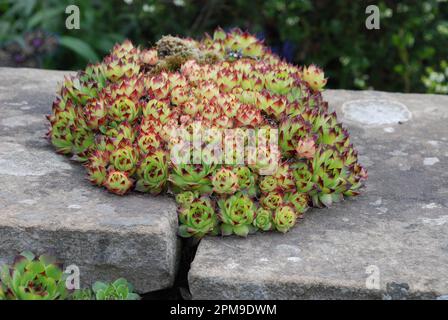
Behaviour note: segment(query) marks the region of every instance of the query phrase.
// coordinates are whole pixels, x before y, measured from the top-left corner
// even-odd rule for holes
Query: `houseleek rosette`
[[[187,191],[197,191],[203,194],[206,193],[211,193],[213,189],[210,177],[215,167],[214,165],[206,164],[174,164],[170,175],[169,180],[172,184],[174,192]]]
[[[0,275],[0,299],[15,300],[62,300],[66,298],[68,294],[66,287],[65,279],[63,271],[60,265],[52,258],[48,256],[43,256],[37,257],[29,252],[24,252],[15,259],[14,265],[10,266],[4,265]]]
[[[263,231],[267,231],[271,230],[272,226],[272,214],[271,210],[263,209],[265,208],[260,207],[256,212],[256,217],[253,222],[254,227],[258,229]]]
[[[279,206],[283,204],[283,195],[279,192],[271,192],[264,195],[260,198],[260,204],[266,209],[273,210],[277,208]]]
[[[245,166],[238,166],[233,169],[233,171],[236,175],[238,179],[238,184],[239,188],[242,192],[246,193],[251,197],[255,197],[257,192],[256,187],[256,175],[251,171],[249,167]]]
[[[215,171],[211,179],[213,187],[213,191],[219,194],[233,194],[237,191],[239,187],[238,181],[238,176],[230,169],[223,167],[220,169]]]
[[[267,193],[275,191],[278,187],[277,179],[273,176],[265,176],[260,180],[259,185],[260,191],[264,193]]]
[[[287,193],[284,198],[284,201],[288,204],[292,205],[298,214],[301,214],[305,212],[309,207],[309,202],[310,200],[308,194],[304,193],[301,193],[294,191],[293,192]]]
[[[85,164],[85,166],[88,176],[89,181],[93,184],[100,186],[104,183],[107,175],[107,167],[109,163],[110,153],[109,151],[97,150],[92,153],[89,159],[88,163]]]
[[[194,199],[192,202],[181,207],[178,212],[180,225],[179,230],[179,235],[182,237],[192,237],[201,238],[208,234],[217,234],[218,230],[217,226],[218,222],[213,206],[209,198],[204,196]]]
[[[198,197],[198,194],[194,192],[190,191],[184,191],[186,192],[182,192],[176,195],[175,200],[176,198],[176,203],[182,208],[184,208],[189,207],[194,200]]]
[[[124,195],[130,190],[133,185],[134,181],[130,178],[128,173],[111,169],[110,169],[107,174],[106,178],[103,184],[109,191],[118,195]]]
[[[296,221],[296,212],[290,206],[286,205],[282,206],[280,206],[274,211],[273,218],[273,224],[275,229],[280,232],[285,233],[288,231],[295,225]]]
[[[235,234],[239,236],[246,237],[252,230],[253,232],[252,224],[255,217],[255,207],[253,201],[246,195],[240,192],[239,192],[225,200],[223,198],[217,202],[220,210],[219,217],[222,222],[221,231],[223,235],[228,235]]]
[[[152,194],[158,194],[162,192],[167,182],[168,176],[167,153],[162,150],[158,150],[153,153],[147,154],[140,162],[138,166],[137,173],[138,179],[136,185],[136,190],[142,192],[148,192]]]
[[[128,172],[131,176],[135,172],[139,157],[137,152],[129,140],[122,140],[116,148],[111,152],[110,157],[110,163],[111,167],[115,169],[124,172]]]
[[[96,300],[140,300],[140,296],[133,292],[133,287],[125,278],[120,278],[111,283],[100,282],[98,281],[93,284],[92,289]]]

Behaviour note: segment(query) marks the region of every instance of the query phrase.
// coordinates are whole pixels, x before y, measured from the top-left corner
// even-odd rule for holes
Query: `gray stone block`
[[[81,165],[55,153],[53,147],[43,138],[48,128],[44,116],[49,113],[58,83],[62,81],[65,72],[25,69],[0,68],[0,258],[10,261],[19,251],[28,250],[38,253],[49,252],[64,261],[66,265],[75,264],[80,268],[81,283],[84,287],[96,280],[110,281],[124,276],[142,293],[170,287],[174,281],[179,258],[179,242],[177,236],[177,215],[174,201],[165,196],[155,197],[136,193],[123,197],[113,195],[102,189],[91,185],[86,179],[84,170]]]
[[[199,247],[189,275],[191,291],[195,299],[371,299],[444,298],[448,292],[448,98],[440,95],[396,94],[368,91],[361,92],[338,90],[327,90],[324,95],[351,133],[351,140],[359,151],[361,161],[369,170],[369,179],[362,195],[327,209],[311,209],[289,234],[259,234],[242,239],[236,237],[203,239]]]

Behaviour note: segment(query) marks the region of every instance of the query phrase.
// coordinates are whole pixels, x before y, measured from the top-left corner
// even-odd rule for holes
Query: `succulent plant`
[[[201,164],[177,163],[172,161],[171,172],[168,180],[172,183],[172,188],[175,192],[186,191],[197,191],[203,194],[206,193],[211,193],[213,190],[212,184],[211,177],[216,167],[216,165],[212,163],[210,164],[206,162],[201,162]]]
[[[260,203],[262,207],[269,210],[273,210],[275,209],[283,203],[283,194],[279,192],[275,191],[274,192],[270,192],[264,195],[260,198]]]
[[[309,205],[310,199],[308,194],[295,191],[292,192],[288,193],[287,193],[284,198],[286,204],[293,206],[297,214],[301,214],[307,211],[309,207]]]
[[[165,151],[159,150],[152,153],[148,154],[142,159],[138,165],[137,173],[138,179],[136,185],[136,190],[143,192],[149,192],[153,194],[158,194],[162,192],[166,185],[168,178],[168,168],[167,159],[168,157]]]
[[[325,206],[328,207],[334,203],[342,200],[345,195],[349,196],[358,194],[358,190],[361,186],[361,182],[367,178],[367,173],[362,167],[353,165],[346,165],[344,162],[347,158],[343,156],[349,153],[340,154],[336,149],[319,149],[311,164],[307,165],[303,163],[298,163],[293,173],[295,177],[298,191],[303,192],[307,192],[310,196],[314,206],[319,207]]]
[[[129,177],[129,173],[120,171],[114,170],[113,169],[108,172],[105,180],[103,184],[109,191],[118,195],[123,195],[127,193],[131,188],[133,184],[133,180]]]
[[[30,252],[26,251],[15,257],[13,265],[4,265],[0,272],[0,300],[107,300],[136,300],[141,298],[137,294],[133,293],[133,286],[124,279],[119,279],[110,284],[108,283],[96,282],[92,288],[80,289],[69,291],[66,287],[66,276],[63,271],[62,266],[54,257],[45,255],[37,256]]]
[[[261,191],[261,192],[266,193],[272,192],[278,189],[278,185],[277,180],[274,176],[270,175],[271,176],[265,176],[260,180],[259,187]]]
[[[217,202],[220,210],[219,217],[223,224],[221,226],[221,231],[223,235],[229,235],[234,234],[245,237],[252,231],[252,224],[255,217],[255,207],[253,201],[246,195],[240,192],[239,192],[225,200],[223,198]]]
[[[277,181],[277,185],[280,191],[288,191],[294,189],[295,185],[295,183],[289,164],[285,163],[279,165],[274,175]]]
[[[307,137],[309,138],[304,138],[299,140],[295,148],[296,153],[296,157],[300,159],[300,158],[311,159],[313,158],[316,151],[316,138],[314,137]]]
[[[295,225],[296,221],[296,213],[291,207],[287,205],[282,205],[284,206],[280,206],[274,211],[273,218],[273,224],[276,230],[280,232],[285,233],[288,231]]]
[[[303,78],[313,90],[320,91],[321,91],[326,84],[328,80],[324,78],[324,72],[319,68],[314,65],[309,65],[311,66],[305,67],[303,69],[302,76]]]
[[[176,202],[178,204],[180,208],[188,208],[193,201],[197,198],[198,198],[198,194],[194,192],[190,191],[187,191],[179,193],[175,196]]]
[[[110,164],[113,169],[128,173],[131,175],[135,172],[138,160],[138,154],[134,147],[129,140],[124,139],[117,144],[114,149],[110,154]]]
[[[111,283],[95,282],[92,287],[93,292],[96,300],[140,300],[140,296],[133,292],[133,287],[126,279],[120,278]]]
[[[125,278],[120,278],[111,283],[107,283],[98,281],[93,284],[91,288],[79,289],[75,290],[69,297],[70,300],[139,300],[141,299],[139,295],[133,292],[133,287]]]
[[[239,180],[237,175],[230,169],[223,167],[220,169],[215,171],[211,179],[213,187],[213,191],[219,194],[234,194],[239,188]]]
[[[94,184],[100,186],[104,184],[107,174],[107,167],[109,163],[110,153],[109,151],[96,149],[91,155],[88,162],[85,166],[88,176],[89,181]]]
[[[15,260],[13,266],[4,265],[0,275],[0,299],[15,300],[63,300],[68,296],[68,292],[66,288],[65,278],[61,267],[53,257],[43,255],[38,257],[29,252],[22,252]]]
[[[196,198],[190,204],[189,202],[191,194],[186,194],[187,200],[182,199],[181,201],[183,204],[179,210],[179,220],[181,224],[179,228],[179,235],[183,237],[194,237],[201,238],[208,234],[215,234],[219,231],[217,227],[218,221],[213,206],[209,198],[204,197]]]
[[[253,222],[253,225],[258,229],[263,231],[267,231],[271,230],[272,226],[272,214],[271,210],[265,209],[260,207],[256,212],[256,217]]]
[[[233,169],[233,171],[236,175],[238,179],[238,189],[242,191],[243,193],[247,193],[250,197],[255,197],[257,193],[256,184],[256,175],[251,171],[249,167],[245,166],[238,166]]]
[[[299,217],[309,206],[318,207],[329,206],[345,197],[357,196],[367,177],[367,171],[359,164],[357,153],[350,140],[348,132],[338,121],[336,113],[331,113],[321,93],[327,82],[323,70],[314,65],[301,68],[287,63],[273,53],[256,37],[238,29],[227,31],[218,28],[212,36],[206,35],[201,41],[164,36],[151,48],[136,47],[128,40],[116,45],[100,63],[88,65],[85,70],[65,79],[52,106],[52,111],[48,118],[50,126],[47,136],[57,152],[83,163],[89,181],[121,196],[133,190],[155,194],[166,192],[175,194],[179,209],[180,235],[202,237],[220,230],[223,235],[235,234],[245,236],[256,229],[286,231],[292,226],[291,210]],[[199,133],[203,139],[196,145],[194,135]],[[192,149],[202,148],[200,160]],[[225,150],[221,160],[215,150]],[[272,217],[270,227],[267,218],[271,211]],[[181,161],[173,152],[178,151]]]
[[[302,140],[308,139],[311,132],[311,124],[305,120],[301,115],[292,118],[286,117],[281,121],[279,129],[279,146],[285,156],[293,156],[296,148]]]
[[[71,300],[95,300],[95,296],[93,292],[90,288],[86,288],[88,289],[80,289],[76,290],[71,294],[70,299]]]

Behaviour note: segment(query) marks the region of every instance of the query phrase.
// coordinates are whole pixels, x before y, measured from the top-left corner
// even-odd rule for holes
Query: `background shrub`
[[[118,41],[128,38],[137,44],[148,45],[165,34],[197,37],[206,32],[211,32],[219,25],[226,29],[237,26],[246,29],[263,39],[279,54],[289,61],[299,64],[316,63],[323,67],[330,78],[328,88],[365,89],[371,88],[388,91],[447,93],[448,70],[445,65],[448,54],[448,0],[366,1],[338,0],[294,0],[290,1],[272,0],[167,0],[163,1],[147,0],[0,0],[0,65],[40,67],[56,69],[80,69],[88,62],[98,60]],[[81,30],[67,30],[65,26],[65,8],[72,3],[78,5],[81,12]],[[378,5],[381,12],[381,30],[367,30],[365,26],[365,8],[370,4]]]

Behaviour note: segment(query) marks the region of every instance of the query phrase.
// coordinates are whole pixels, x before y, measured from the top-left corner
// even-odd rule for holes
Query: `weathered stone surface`
[[[194,299],[224,298],[229,299],[308,299],[381,298],[390,299],[413,298],[434,298],[448,294],[448,96],[369,92],[339,91],[328,90],[324,95],[350,130],[353,142],[359,151],[361,162],[370,170],[366,189],[362,195],[328,209],[312,209],[289,234],[259,234],[243,239],[234,237],[224,238],[206,238],[201,243],[189,274],[190,286]],[[369,112],[373,121],[366,121],[366,117],[355,107],[355,114],[350,114],[350,108],[341,110],[344,102],[367,99],[371,102],[360,104],[364,107],[373,101],[382,100],[381,107],[373,106]],[[367,289],[366,283],[369,273],[379,271],[380,289]],[[384,100],[402,103],[407,108],[387,108]],[[392,117],[400,118],[395,122],[389,123]]]
[[[112,280],[119,277],[124,277],[134,284],[139,292],[148,292],[168,287],[173,284],[178,262],[177,218],[174,201],[166,197],[152,197],[148,195],[134,194],[123,197],[112,195],[101,189],[90,185],[80,164],[72,162],[66,157],[57,155],[44,137],[47,125],[44,116],[49,113],[57,86],[66,73],[40,70],[0,68],[0,259],[9,260],[20,251],[29,250],[39,253],[49,252],[70,264],[75,264],[80,268],[82,285],[87,285],[96,280]]]

